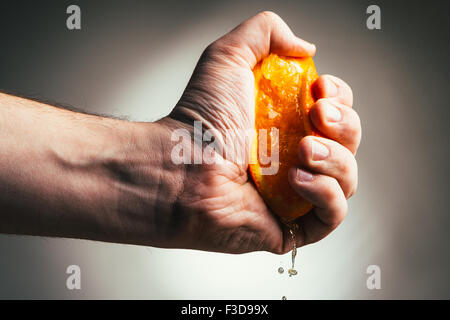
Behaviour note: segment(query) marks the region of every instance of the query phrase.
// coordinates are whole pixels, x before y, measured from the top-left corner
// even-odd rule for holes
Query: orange
[[[298,143],[305,135],[319,135],[312,125],[309,118],[309,111],[314,102],[311,89],[311,85],[318,77],[312,58],[291,58],[278,56],[275,54],[271,54],[254,68],[255,86],[255,125],[256,133],[252,144],[249,170],[259,192],[269,208],[286,222],[291,221],[305,214],[312,209],[312,205],[296,193],[288,182],[288,171],[291,167],[299,165],[298,150]],[[278,146],[278,161],[274,160],[269,164],[262,157],[260,152],[261,146],[261,140],[263,144],[267,142],[267,154],[269,159]],[[265,174],[263,169],[271,166],[278,167],[278,171],[274,174]],[[271,132],[272,128],[278,129],[278,140]],[[260,129],[266,129],[267,135],[261,133]]]

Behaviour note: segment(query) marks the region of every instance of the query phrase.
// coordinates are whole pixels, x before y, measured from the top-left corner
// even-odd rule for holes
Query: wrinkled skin
[[[182,97],[168,118],[160,121],[169,123],[169,128],[184,127],[191,131],[195,120],[202,121],[204,129],[213,129],[225,136],[228,129],[236,131],[254,128],[254,86],[253,67],[271,52],[287,56],[312,56],[315,52],[315,46],[296,37],[280,17],[270,12],[263,12],[245,22],[209,46],[204,52]],[[248,162],[240,163],[225,160],[222,164],[198,164],[186,165],[184,187],[174,206],[173,220],[173,246],[223,252],[238,253],[263,250],[281,254],[289,251],[292,245],[286,226],[268,209],[247,175]],[[297,221],[300,227],[296,240],[298,246],[316,242],[332,231],[345,217],[347,210],[347,199],[355,192],[357,183],[357,168],[354,156],[361,137],[360,121],[352,107],[352,92],[348,85],[336,77],[322,75],[314,85],[314,93],[317,100],[310,113],[311,120],[326,138],[306,137],[299,142],[299,153],[303,171],[293,168],[288,183],[303,197],[314,204],[315,208]],[[325,160],[312,161],[312,140],[318,140],[328,148],[330,154]],[[341,112],[341,120],[330,122],[326,115],[331,103]],[[236,140],[236,147],[249,154],[250,140],[243,137]],[[311,181],[299,181],[306,175]]]

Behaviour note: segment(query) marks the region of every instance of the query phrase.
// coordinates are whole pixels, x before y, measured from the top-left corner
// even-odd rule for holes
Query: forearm
[[[36,102],[7,95],[0,94],[0,232],[7,233],[70,237],[125,243],[158,244],[161,238],[161,230],[156,230],[157,222],[162,229],[161,220],[169,218],[172,205],[182,187],[183,167],[167,165],[170,155],[167,144],[170,139],[170,133],[167,125],[159,123],[136,123],[76,113],[59,109]]]

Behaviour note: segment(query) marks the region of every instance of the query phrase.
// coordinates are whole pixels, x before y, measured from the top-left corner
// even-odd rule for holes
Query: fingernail
[[[321,143],[314,140],[313,140],[311,144],[312,148],[312,159],[315,161],[322,160],[326,159],[329,155],[329,150],[326,146]]]
[[[325,87],[326,97],[333,97],[338,95],[338,90],[335,84],[330,80],[326,78],[325,79]]]
[[[297,168],[296,173],[296,177],[298,181],[303,182],[308,182],[313,180],[314,176],[310,173],[301,169]]]
[[[326,104],[325,111],[326,120],[330,122],[337,122],[341,120],[342,119],[342,115],[339,109],[335,107],[330,104]]]

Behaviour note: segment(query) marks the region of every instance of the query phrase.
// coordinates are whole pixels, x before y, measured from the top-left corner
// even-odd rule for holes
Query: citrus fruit
[[[309,111],[314,102],[311,89],[311,85],[318,77],[312,58],[298,58],[282,57],[275,54],[271,54],[254,68],[255,86],[255,135],[252,144],[249,169],[258,191],[270,209],[285,221],[289,222],[311,210],[312,205],[293,190],[288,181],[288,171],[291,167],[300,165],[298,155],[298,143],[305,135],[319,135],[312,125],[309,118]],[[269,157],[278,150],[278,158],[274,157],[269,165],[266,159],[261,159],[265,151]],[[260,150],[266,139],[267,150]],[[267,170],[270,165],[278,170]],[[277,129],[278,136],[274,134]]]

